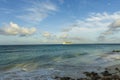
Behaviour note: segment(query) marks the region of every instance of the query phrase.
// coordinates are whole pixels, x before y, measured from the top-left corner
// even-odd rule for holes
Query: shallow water
[[[67,76],[67,73],[71,73],[68,71],[74,71],[76,72],[80,70],[87,70],[85,69],[93,70],[92,68],[93,66],[93,68],[97,66],[97,68],[110,65],[119,64],[120,62],[120,54],[119,52],[115,53],[112,53],[112,50],[120,50],[120,45],[112,44],[106,44],[102,45],[94,44],[81,44],[77,45],[24,45],[4,46],[0,46],[0,67],[1,75],[9,71],[13,71],[17,72],[17,70],[20,71],[22,70],[24,74],[24,71],[29,73],[30,72],[34,72],[38,73],[38,71],[42,69],[42,70],[47,69],[49,72],[49,69],[55,70],[65,71]],[[89,68],[88,69],[88,65],[90,67],[91,65],[91,68]],[[84,68],[84,69],[82,68],[83,66]],[[71,75],[73,74],[68,74]]]

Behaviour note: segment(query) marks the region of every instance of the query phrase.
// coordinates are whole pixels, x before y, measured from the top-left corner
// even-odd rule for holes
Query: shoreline
[[[61,68],[57,69],[59,68],[54,69],[52,68],[45,69],[43,68],[31,71],[27,71],[19,69],[13,69],[9,71],[1,73],[0,76],[0,80],[9,80],[14,79],[12,80],[16,79],[14,80],[18,79],[23,80],[57,80],[61,79],[59,80],[65,80],[61,78],[64,78],[68,77],[76,80],[82,78],[80,77],[85,78],[85,74],[84,76],[83,72],[87,71],[91,72],[89,71],[96,71],[100,70],[100,67],[96,66],[98,67],[94,66],[88,66],[77,67],[72,66],[68,66],[65,68],[66,67]],[[85,67],[86,67],[86,71],[85,68]]]
[[[48,69],[40,69],[33,71],[17,70],[14,69],[10,71],[6,72],[5,72],[2,74],[0,74],[0,80],[9,80],[13,79],[17,80],[15,79],[26,80],[105,80],[109,79],[107,80],[111,79],[110,80],[114,77],[116,76],[116,77],[120,79],[120,76],[117,74],[120,74],[119,69],[120,71],[120,64],[116,64],[118,65],[114,65],[106,67],[97,67],[93,66],[89,67],[88,65],[89,70],[88,68],[88,71],[86,66],[86,70],[79,70],[79,68],[69,67],[69,70],[67,66],[65,70],[67,71],[62,71],[62,68],[61,70],[59,69],[60,70],[50,68]],[[107,78],[108,79],[103,79],[103,78]],[[80,69],[82,69],[81,67]],[[115,80],[117,80],[116,78]]]

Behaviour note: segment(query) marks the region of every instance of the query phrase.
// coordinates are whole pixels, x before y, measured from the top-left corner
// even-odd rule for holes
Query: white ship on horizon
[[[61,44],[72,44],[72,42],[64,42]]]

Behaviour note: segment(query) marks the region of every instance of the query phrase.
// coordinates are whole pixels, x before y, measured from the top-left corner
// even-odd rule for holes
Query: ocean
[[[120,53],[118,52],[111,52],[114,50],[120,50],[120,45],[118,44],[72,44],[68,45],[56,44],[48,44],[44,45],[1,45],[0,48],[0,79],[3,80],[7,79],[8,78],[13,79],[17,79],[17,78],[25,80],[28,78],[31,80],[36,80],[40,78],[40,79],[41,80],[52,80],[53,75],[57,75],[64,76],[64,75],[76,77],[79,72],[83,70],[94,70],[98,68],[104,67],[117,64],[120,64]],[[39,77],[39,78],[36,78],[36,76]],[[36,79],[33,79],[34,78]]]

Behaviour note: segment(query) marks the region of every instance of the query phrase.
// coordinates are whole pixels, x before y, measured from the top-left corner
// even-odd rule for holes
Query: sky
[[[0,45],[19,44],[60,44],[64,42],[71,42],[76,44],[97,43],[120,43],[120,36],[119,38],[120,32],[120,0],[0,0]]]

